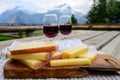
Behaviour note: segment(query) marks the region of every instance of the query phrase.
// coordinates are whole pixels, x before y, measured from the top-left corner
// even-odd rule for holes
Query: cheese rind
[[[92,60],[90,61],[94,61],[96,59],[97,55],[98,54],[92,53],[86,53],[84,54],[78,55],[78,58],[88,58]]]
[[[41,52],[48,52],[57,51],[58,47],[57,45],[52,42],[48,41],[50,42],[24,42],[17,45],[14,49],[10,51],[11,53],[11,55],[16,55],[25,54],[29,54]]]
[[[27,54],[15,55],[11,55],[11,53],[7,53],[6,56],[7,58],[18,59],[26,59],[39,60],[46,60],[50,59],[50,57],[51,53],[49,52],[41,52],[41,53]]]
[[[51,60],[63,59],[62,58],[62,53],[60,52],[55,52],[51,58]]]
[[[91,64],[91,60],[87,58],[76,58],[74,59],[65,59],[55,60],[51,60],[50,63],[51,67],[57,67],[70,66],[79,66],[90,65]]]
[[[88,51],[88,47],[86,46],[80,46],[72,48],[62,51],[62,57],[63,59],[74,58],[81,54],[86,53]]]

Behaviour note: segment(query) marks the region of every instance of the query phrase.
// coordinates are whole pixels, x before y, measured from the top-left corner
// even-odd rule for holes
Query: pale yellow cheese
[[[72,48],[62,51],[62,57],[63,59],[74,58],[81,54],[86,53],[88,51],[88,47],[86,46],[80,46]]]
[[[57,67],[70,66],[77,66],[90,65],[91,64],[91,60],[87,58],[75,58],[73,59],[65,59],[55,60],[51,60],[50,63],[51,67]]]
[[[73,47],[65,50],[63,51],[70,52],[78,48],[79,46],[75,47]]]
[[[27,54],[13,55],[10,54],[12,53],[7,53],[6,56],[7,58],[18,59],[27,59],[40,60],[45,60],[49,59],[50,53],[48,52],[41,52],[41,53]]]
[[[86,53],[84,54],[78,55],[78,58],[88,58],[92,60],[90,61],[94,61],[96,59],[97,55],[98,54],[92,53]]]
[[[38,60],[26,60],[22,59],[18,59],[16,60],[27,66],[35,70],[36,70],[41,66],[37,66],[38,64],[42,64],[42,61]]]
[[[13,50],[15,50],[25,49],[34,48],[47,46],[49,46],[53,45],[51,46],[55,45],[53,42],[49,41],[47,42],[23,42],[17,45]]]

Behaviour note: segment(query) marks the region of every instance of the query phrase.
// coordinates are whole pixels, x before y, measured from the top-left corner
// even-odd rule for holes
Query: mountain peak
[[[58,6],[57,6],[54,8],[61,9],[67,9],[71,10],[73,8],[71,6],[65,3],[63,4],[62,4]]]
[[[74,11],[71,6],[65,3],[63,4],[62,4],[53,8],[55,9],[53,10],[57,10],[63,13],[67,14],[71,13],[74,14]]]
[[[71,7],[67,4],[66,3],[62,4],[58,6],[56,6],[56,8],[67,7]]]

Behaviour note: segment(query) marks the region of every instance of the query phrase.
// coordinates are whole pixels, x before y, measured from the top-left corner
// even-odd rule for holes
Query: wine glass
[[[68,38],[66,37],[71,33],[72,29],[72,25],[71,18],[69,15],[62,15],[61,17],[60,15],[59,25],[60,29],[60,33],[65,36],[64,37],[64,38]]]
[[[44,33],[46,37],[48,37],[51,42],[55,36],[56,37],[58,33],[58,22],[57,15],[55,14],[46,14],[44,15],[43,24],[43,33]]]

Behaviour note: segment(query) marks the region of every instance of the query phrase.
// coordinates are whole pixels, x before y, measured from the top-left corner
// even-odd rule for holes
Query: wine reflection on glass
[[[44,15],[43,24],[43,33],[44,33],[46,37],[48,37],[51,42],[55,36],[56,37],[58,33],[58,22],[57,15],[55,14],[46,14]]]
[[[60,17],[59,21],[60,33],[65,36],[63,37],[66,39],[68,35],[72,32],[72,26],[71,17],[68,15],[63,15],[61,16]]]

